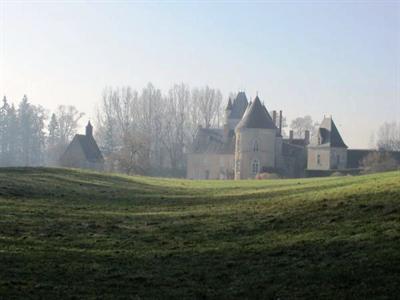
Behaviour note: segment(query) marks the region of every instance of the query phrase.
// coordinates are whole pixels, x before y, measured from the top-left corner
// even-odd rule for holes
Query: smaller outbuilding
[[[100,171],[104,170],[104,159],[102,154],[93,136],[93,127],[89,121],[86,127],[86,135],[76,134],[75,136],[65,151],[61,156],[59,160],[60,165],[64,167],[75,168],[90,169]]]

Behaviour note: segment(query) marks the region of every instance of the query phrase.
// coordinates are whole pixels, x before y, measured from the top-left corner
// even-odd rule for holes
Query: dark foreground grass
[[[0,299],[28,298],[45,299],[117,299],[121,298],[144,299],[349,299],[399,299],[400,275],[400,172],[396,172],[366,176],[317,179],[231,182],[170,180],[139,177],[127,177],[58,169],[0,169]]]

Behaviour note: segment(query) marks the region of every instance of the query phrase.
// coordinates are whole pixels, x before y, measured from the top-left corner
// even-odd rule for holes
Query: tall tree
[[[400,122],[384,122],[380,127],[378,131],[377,140],[377,145],[378,149],[389,151],[400,151]]]
[[[7,165],[7,161],[6,163],[7,158],[8,146],[9,143],[8,138],[8,117],[9,105],[5,96],[4,96],[3,100],[3,104],[0,109],[0,146],[1,144],[0,151],[0,164],[4,166],[5,165]]]
[[[50,121],[48,125],[47,149],[47,157],[46,164],[52,166],[57,165],[58,160],[60,157],[64,149],[64,147],[61,143],[60,133],[60,129],[56,114],[54,112],[51,117]]]
[[[8,150],[7,155],[6,162],[8,166],[13,166],[17,165],[18,155],[18,146],[19,138],[18,140],[19,127],[19,123],[18,118],[17,111],[13,103],[9,108],[8,110],[7,117],[7,132]]]
[[[33,120],[32,116],[33,114],[32,109],[29,103],[26,95],[24,95],[22,100],[19,104],[18,111],[18,128],[19,132],[18,136],[19,140],[18,147],[20,159],[20,164],[23,166],[30,166],[32,161],[30,148],[31,146],[33,134],[32,126]]]
[[[299,138],[303,138],[306,130],[310,131],[311,133],[313,132],[315,127],[312,120],[311,116],[308,115],[303,117],[299,117],[293,120],[292,119],[291,126],[290,126],[293,131],[295,136]]]
[[[76,107],[70,105],[64,106],[66,105],[60,105],[55,113],[58,121],[59,126],[60,142],[61,144],[66,145],[71,141],[73,137],[76,133],[79,123],[80,119],[84,116],[84,113],[79,112]]]
[[[189,110],[190,91],[188,86],[182,83],[178,85],[174,85],[169,91],[166,101],[165,118],[164,117],[162,139],[163,145],[167,151],[171,169],[177,172],[182,171],[185,165],[184,160],[184,155],[185,143],[187,139],[187,130],[188,122],[187,117]]]

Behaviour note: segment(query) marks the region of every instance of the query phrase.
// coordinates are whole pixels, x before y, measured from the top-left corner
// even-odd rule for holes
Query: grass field
[[[353,299],[400,299],[400,172],[353,177],[259,181],[193,181],[107,175],[73,170],[33,169],[0,169],[0,299],[28,298],[47,299],[119,298],[146,299]]]

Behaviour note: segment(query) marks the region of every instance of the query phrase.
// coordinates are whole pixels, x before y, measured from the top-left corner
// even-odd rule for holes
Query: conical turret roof
[[[230,118],[235,119],[240,119],[242,118],[248,104],[248,101],[245,93],[243,92],[239,92],[236,97],[232,103]]]
[[[235,130],[239,130],[245,128],[251,128],[272,129],[277,129],[273,121],[266,108],[262,105],[260,100],[258,96],[254,99],[251,105],[246,112],[242,119],[237,126]]]

